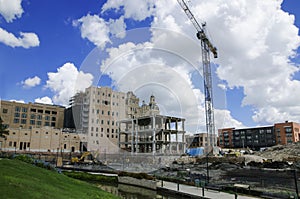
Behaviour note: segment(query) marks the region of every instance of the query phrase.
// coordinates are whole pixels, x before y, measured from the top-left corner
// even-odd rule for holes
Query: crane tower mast
[[[205,98],[205,104],[206,122],[207,138],[208,142],[208,146],[214,147],[216,145],[215,136],[214,114],[213,103],[212,80],[210,60],[210,53],[211,51],[215,59],[216,58],[218,57],[216,47],[214,47],[207,37],[205,32],[205,28],[206,24],[205,23],[200,25],[197,21],[184,0],[177,0],[180,5],[196,29],[197,31],[197,37],[201,42],[202,59],[203,69],[204,88]]]

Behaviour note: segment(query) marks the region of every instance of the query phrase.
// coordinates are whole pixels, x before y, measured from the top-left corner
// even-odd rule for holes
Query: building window
[[[107,128],[107,133],[109,133],[109,128]]]
[[[9,142],[9,147],[13,146],[12,145],[12,141]]]
[[[49,122],[45,122],[45,126],[50,126],[50,123]]]
[[[20,117],[20,113],[16,113],[15,112],[14,117]]]
[[[102,115],[104,115],[104,110],[102,110]]]
[[[96,127],[96,132],[98,132],[98,127]]]
[[[110,115],[110,111],[108,111],[108,115]]]
[[[38,108],[38,113],[43,113],[43,110],[39,109]]]
[[[285,132],[287,133],[291,133],[292,132],[292,128],[291,127],[287,127],[286,129],[285,127]]]
[[[27,108],[26,107],[22,107],[22,112],[27,112]]]
[[[104,124],[104,120],[101,120],[101,124]]]
[[[15,112],[20,112],[21,108],[20,110],[20,107],[16,106],[15,108]]]
[[[105,129],[101,128],[101,132],[103,132],[103,130]]]
[[[66,143],[65,145],[64,143],[64,149],[68,148],[67,147]]]
[[[5,114],[8,113],[8,109],[3,109],[2,112],[3,113]]]
[[[22,118],[27,118],[27,114],[26,113],[22,113],[21,117],[22,115]]]
[[[42,120],[42,115],[37,115],[37,120]]]
[[[50,114],[50,112],[51,111],[47,110],[46,109],[45,114]]]
[[[21,124],[26,124],[26,119],[22,119],[21,122]]]
[[[40,121],[38,121],[36,122],[37,126],[41,126],[42,122]]]
[[[107,122],[107,125],[111,124],[110,123],[109,119]]]
[[[57,115],[57,112],[56,111],[52,111],[53,116],[54,115]]]
[[[52,117],[51,121],[52,119],[52,121],[56,121],[56,117]]]
[[[14,123],[19,123],[19,119],[15,118],[14,119]]]
[[[50,121],[50,116],[45,116],[45,120],[48,121]]]
[[[31,114],[30,117],[30,119],[35,119],[35,117],[36,119],[35,114]]]

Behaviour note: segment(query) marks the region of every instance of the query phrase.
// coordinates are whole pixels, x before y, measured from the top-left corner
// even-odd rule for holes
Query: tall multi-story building
[[[85,90],[85,92],[79,95],[75,95],[73,99],[76,103],[72,105],[74,122],[75,123],[76,129],[80,129],[82,142],[85,144],[85,148],[90,151],[108,152],[112,152],[116,150],[118,137],[117,133],[118,129],[117,122],[121,118],[125,118],[125,93],[114,91],[108,87],[90,87]]]
[[[55,128],[63,128],[64,116],[64,107],[56,105],[51,105],[36,103],[21,103],[13,101],[7,101],[1,100],[0,105],[1,110],[0,115],[3,121],[3,125],[7,127],[14,128],[18,128],[20,127],[25,129],[36,128],[47,126]]]
[[[218,142],[220,147],[229,148],[243,148],[248,147],[254,149],[256,149],[273,146],[277,144],[281,144],[284,145],[295,142],[298,142],[300,137],[300,131],[299,133],[300,126],[298,123],[285,121],[287,122],[281,123],[276,123],[273,125],[257,127],[236,129],[234,128],[219,129],[219,135]]]
[[[91,86],[81,93],[76,94],[71,100],[71,107],[67,109],[66,114],[67,115],[66,122],[69,126],[64,127],[72,127],[72,122],[76,128],[76,132],[80,133],[83,146],[86,150],[110,153],[118,151],[118,127],[117,122],[128,118],[133,118],[153,114],[159,114],[159,109],[155,101],[153,94],[150,98],[149,106],[143,102],[142,106],[139,105],[139,98],[136,97],[132,91],[127,92],[127,93],[115,91],[108,87],[97,87]],[[71,114],[73,118],[70,118]]]

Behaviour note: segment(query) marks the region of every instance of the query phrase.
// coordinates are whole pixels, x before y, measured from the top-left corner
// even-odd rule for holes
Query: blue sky
[[[110,0],[106,1],[94,0],[85,1],[81,0],[22,0],[0,0],[0,81],[1,85],[0,96],[2,100],[14,100],[28,102],[40,102],[66,105],[68,98],[78,90],[82,90],[89,85],[107,85],[122,91],[133,90],[143,100],[148,101],[150,95],[154,93],[163,113],[187,118],[190,132],[202,131],[204,126],[204,116],[201,71],[198,67],[201,63],[199,43],[195,37],[195,30],[176,1],[133,0],[129,1]],[[300,107],[297,95],[300,91],[299,55],[300,0],[292,0],[276,1],[272,0],[248,2],[244,0],[224,1],[214,0],[209,2],[192,0],[188,4],[199,22],[207,21],[208,27],[208,34],[218,49],[220,57],[213,61],[215,114],[217,128],[264,125],[287,120],[300,121]],[[293,22],[291,14],[296,18]]]

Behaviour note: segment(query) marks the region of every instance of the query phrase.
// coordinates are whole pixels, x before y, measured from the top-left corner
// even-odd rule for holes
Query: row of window
[[[107,111],[107,115],[110,116],[111,113],[111,116],[114,116],[115,114],[114,112]],[[96,114],[100,114],[100,110],[98,108],[96,111]],[[102,115],[105,115],[105,111],[103,109],[101,112]],[[94,114],[95,113],[95,109],[92,109],[92,113]],[[118,116],[118,112],[117,113],[116,111],[116,116]]]
[[[114,122],[116,121],[111,121],[111,125],[114,126],[116,123],[117,126],[117,123]],[[106,124],[107,122],[107,125],[110,125],[110,120],[107,120]],[[103,121],[105,120],[101,120],[101,123],[103,126],[105,122]],[[99,119],[97,119],[96,122],[96,124],[99,124]],[[94,119],[92,119],[92,123],[94,123]]]
[[[34,112],[41,113],[50,114],[57,115],[57,111],[44,110],[40,109],[31,108],[30,111],[30,112]],[[16,106],[15,108],[15,112],[19,112],[17,113],[21,112],[26,113],[28,112],[28,108],[24,107],[22,107]],[[3,113],[7,113],[8,111],[8,109],[3,109]]]
[[[105,92],[102,92],[102,96],[111,97],[111,94],[110,93],[106,94]],[[118,100],[119,96],[119,95],[114,96],[116,95],[114,94],[112,94],[112,97],[115,98],[115,96]],[[99,97],[101,94],[101,92],[99,91],[97,93]],[[89,94],[88,90],[87,92],[87,96]],[[95,94],[95,91],[93,91],[93,94]],[[124,96],[122,96],[122,99],[124,99]]]
[[[111,129],[111,133],[115,133],[114,132],[118,133],[118,129]],[[95,129],[95,132],[99,132],[99,128],[97,126]],[[110,132],[110,128],[105,129],[108,130],[105,132],[109,133]],[[91,131],[94,131],[94,127],[91,127]],[[101,128],[101,132],[104,132],[104,128]]]
[[[112,138],[118,138],[118,135],[111,134],[110,138],[111,137]],[[99,134],[97,133],[96,132],[95,137],[99,137]],[[100,136],[101,137],[105,136],[101,133]],[[109,134],[106,134],[107,138],[109,138],[109,136]],[[93,133],[91,133],[91,136],[93,136]]]
[[[13,122],[16,124],[27,124],[27,119],[24,119],[14,118]],[[42,121],[36,120],[38,121],[34,120],[30,120],[29,123],[31,125],[33,125],[42,126]],[[56,126],[56,122],[52,122],[46,121],[43,123],[45,127],[46,126],[50,126],[54,127]]]
[[[30,148],[30,142],[20,142],[19,149],[20,150],[26,150],[26,148]],[[14,142],[10,141],[9,143],[9,147],[15,147],[16,149],[17,145],[17,142]]]
[[[14,115],[15,118],[19,118],[19,117],[23,118],[27,118],[27,114],[25,113],[19,114],[21,113],[16,112]],[[42,115],[38,115],[32,114],[30,115],[30,119],[33,119],[42,120]],[[51,121],[49,120],[54,121],[56,121],[56,117],[52,116],[54,117],[51,117],[47,115],[45,117],[46,122],[47,121]]]

